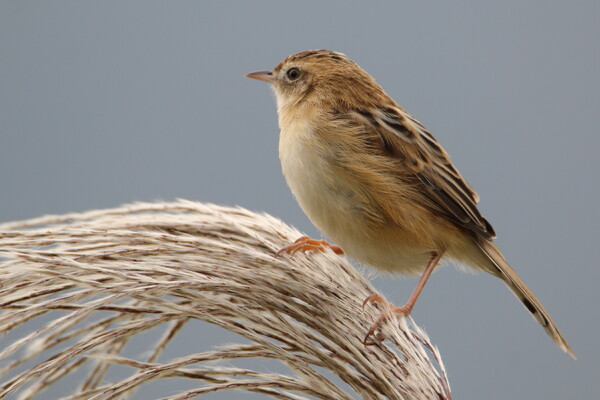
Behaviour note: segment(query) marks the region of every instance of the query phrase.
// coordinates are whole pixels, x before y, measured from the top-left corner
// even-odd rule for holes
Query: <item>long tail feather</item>
[[[487,240],[481,240],[477,243],[480,248],[487,256],[496,268],[497,274],[507,285],[533,316],[543,327],[552,340],[564,351],[576,360],[576,357],[567,342],[547,312],[535,296],[510,266],[494,243]]]

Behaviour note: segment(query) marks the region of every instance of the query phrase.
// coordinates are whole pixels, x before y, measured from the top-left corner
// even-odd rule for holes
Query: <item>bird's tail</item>
[[[515,295],[524,305],[532,315],[543,327],[552,340],[564,351],[576,360],[576,357],[567,342],[547,312],[535,296],[516,273],[510,266],[494,243],[488,240],[479,240],[477,243],[479,247],[492,263],[496,270],[494,274],[501,278],[507,285]]]

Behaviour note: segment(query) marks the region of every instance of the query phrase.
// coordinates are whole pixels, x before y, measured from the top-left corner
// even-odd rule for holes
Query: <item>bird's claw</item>
[[[400,315],[403,317],[410,315],[411,310],[408,305],[400,306],[402,307],[395,306],[387,301],[377,294],[372,294],[364,300],[362,307],[364,312],[365,306],[371,303],[384,305],[384,307],[376,321],[372,324],[363,341],[364,346],[369,346],[381,343],[385,338],[380,329],[383,323],[388,321],[393,315]]]
[[[292,255],[298,252],[317,251],[325,251],[325,249],[330,248],[334,253],[339,255],[344,254],[343,250],[339,246],[333,245],[324,240],[320,240],[312,239],[306,236],[302,236],[293,243],[279,250],[276,254],[280,255],[284,253],[292,254]]]

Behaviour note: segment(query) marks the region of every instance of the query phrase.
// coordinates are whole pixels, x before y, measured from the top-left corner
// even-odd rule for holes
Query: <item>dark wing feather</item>
[[[362,123],[369,127],[379,136],[384,149],[393,149],[384,152],[392,156],[401,159],[404,168],[412,172],[425,189],[426,194],[434,209],[444,215],[457,224],[470,230],[486,238],[493,238],[495,233],[490,223],[482,216],[477,207],[478,195],[451,163],[449,157],[433,136],[418,122],[402,109],[398,107],[388,107],[372,112],[361,110],[355,110],[354,116],[361,119]]]

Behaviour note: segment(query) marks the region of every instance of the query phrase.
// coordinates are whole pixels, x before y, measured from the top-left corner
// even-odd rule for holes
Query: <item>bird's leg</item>
[[[303,236],[298,239],[292,244],[281,249],[277,253],[277,255],[284,253],[294,254],[299,251],[303,252],[312,251],[323,251],[327,248],[329,248],[336,254],[340,255],[344,253],[340,247],[331,244],[324,240],[318,240],[312,239],[306,236]]]
[[[443,254],[434,251],[426,267],[413,292],[408,300],[404,305],[399,307],[392,304],[383,299],[379,294],[371,294],[363,303],[363,308],[370,303],[378,303],[383,304],[384,308],[380,315],[373,325],[370,328],[363,341],[364,345],[371,345],[380,341],[381,337],[375,334],[382,324],[393,316],[401,314],[404,317],[409,316],[416,302],[428,279],[437,265]],[[373,335],[374,341],[368,343],[368,339]]]

